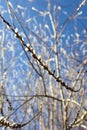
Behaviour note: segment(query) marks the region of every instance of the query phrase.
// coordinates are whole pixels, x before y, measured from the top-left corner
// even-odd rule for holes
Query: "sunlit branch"
[[[75,126],[79,126],[83,121],[86,117],[87,116],[87,112],[84,112],[83,116],[82,114],[80,118],[79,116],[79,119],[73,122],[69,127],[69,129],[73,128]]]
[[[58,82],[67,89],[74,92],[78,92],[80,89],[79,90],[75,90],[70,87],[69,86],[64,83],[66,82],[64,82],[59,78],[61,77],[56,77],[54,73],[50,70],[49,69],[47,65],[42,62],[41,58],[38,58],[33,49],[29,46],[27,46],[27,43],[26,45],[23,39],[19,34],[17,31],[18,30],[13,29],[11,25],[10,26],[9,22],[6,21],[4,17],[0,14],[0,17],[2,20],[7,26],[11,31],[12,29],[12,31],[22,44],[24,46],[29,49],[27,50],[33,55],[31,56],[39,62],[39,63],[44,69],[45,70],[47,71],[49,75],[50,75]]]
[[[82,1],[79,5],[77,9],[78,12],[85,4],[86,4],[87,0],[82,0]]]
[[[41,115],[41,111],[39,112],[28,121],[22,124],[20,122],[19,124],[15,123],[9,122],[7,118],[1,117],[0,118],[0,126],[3,126],[8,128],[15,129],[23,127],[29,124],[34,120],[40,116]]]

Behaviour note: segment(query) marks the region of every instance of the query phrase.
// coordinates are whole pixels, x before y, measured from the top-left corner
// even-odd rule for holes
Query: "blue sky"
[[[53,7],[54,5],[58,5],[61,6],[62,10],[62,12],[61,10],[59,14],[58,14],[60,18],[59,21],[60,19],[59,23],[62,24],[64,23],[68,16],[72,15],[72,13],[77,6],[81,1],[82,0],[76,0],[78,1],[72,0],[68,0],[64,1],[66,0],[59,1],[51,0],[51,13],[53,13]],[[36,12],[30,9],[33,8],[31,7],[35,7],[35,8],[44,12],[44,10],[47,10],[47,4],[46,0],[34,0],[34,2],[29,2],[29,0],[24,0],[26,1],[22,0],[18,0],[20,1],[15,0],[11,0],[11,2],[14,8],[18,6],[16,5],[19,5],[26,8],[27,6],[27,10],[26,13],[27,11],[26,15],[26,19],[27,18],[29,14],[29,17],[33,17],[34,16],[39,15],[38,12]],[[86,21],[87,23],[87,20],[84,18],[80,18],[87,15],[87,3],[85,6],[81,8],[82,14],[83,15],[79,15],[81,16],[77,18],[78,22],[78,27],[80,28],[81,26],[80,21],[82,21],[82,22],[87,29]],[[7,6],[6,4],[6,0],[1,1],[3,0],[0,1],[2,7],[3,6],[5,10]],[[8,19],[9,16],[5,14],[6,19]],[[40,17],[38,17],[39,19],[36,19],[39,21],[40,20]],[[21,8],[20,11],[22,11]],[[68,28],[71,29],[71,27]],[[67,15],[66,13],[67,11]],[[29,11],[30,10],[30,13]]]

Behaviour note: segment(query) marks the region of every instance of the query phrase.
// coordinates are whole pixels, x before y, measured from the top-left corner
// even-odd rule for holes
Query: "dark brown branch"
[[[2,20],[7,26],[16,36],[20,41],[23,46],[25,46],[32,55],[33,58],[38,61],[40,65],[44,68],[44,70],[48,72],[49,76],[50,75],[58,82],[64,87],[69,90],[73,92],[77,92],[81,89],[76,90],[72,89],[72,88],[65,84],[65,82],[64,82],[59,78],[61,77],[56,77],[54,73],[49,69],[47,65],[42,62],[41,58],[38,58],[38,57],[35,53],[33,49],[29,46],[26,45],[23,39],[16,30],[12,28],[12,26],[8,23],[10,22],[6,21],[4,17],[0,14],[0,17]]]
[[[2,117],[0,119],[0,125],[3,126],[8,127],[12,129],[15,129],[23,127],[27,125],[31,122],[37,117],[41,114],[41,111],[39,112],[28,121],[26,123],[20,124],[22,123],[18,124],[9,122],[6,118]]]

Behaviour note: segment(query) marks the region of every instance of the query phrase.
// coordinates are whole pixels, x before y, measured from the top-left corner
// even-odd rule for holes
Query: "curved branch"
[[[48,67],[47,65],[43,63],[42,59],[37,56],[34,51],[30,46],[27,46],[27,45],[24,41],[23,39],[19,34],[17,30],[18,29],[13,29],[11,25],[10,25],[8,21],[6,21],[4,17],[0,14],[0,17],[2,20],[7,26],[15,35],[19,40],[23,46],[27,48],[30,53],[31,53],[33,58],[38,61],[39,64],[43,67],[46,72],[48,72],[49,76],[50,75],[58,82],[64,87],[68,90],[72,91],[73,92],[77,92],[81,89],[80,88],[77,90],[75,90],[67,85],[64,81],[61,80],[59,76],[57,78],[55,75]]]

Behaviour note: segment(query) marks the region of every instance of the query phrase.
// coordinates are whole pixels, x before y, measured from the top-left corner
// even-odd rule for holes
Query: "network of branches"
[[[83,130],[87,130],[87,66],[87,25],[86,27],[87,19],[86,13],[85,11],[87,7],[87,0],[77,1],[76,2],[72,0],[70,1],[68,0],[64,3],[59,0],[24,0],[26,1],[18,0],[4,0],[0,2],[0,64],[0,125],[1,129],[8,130],[14,129],[23,130]]]

